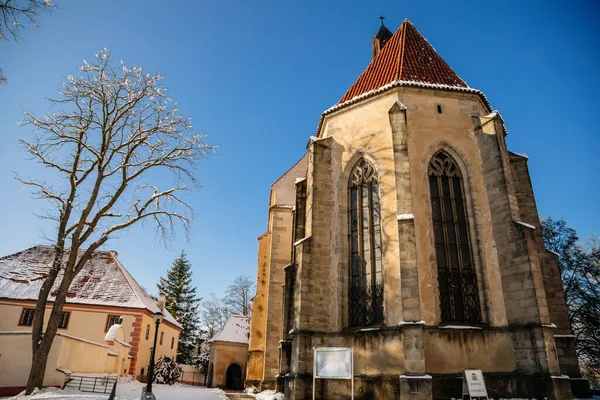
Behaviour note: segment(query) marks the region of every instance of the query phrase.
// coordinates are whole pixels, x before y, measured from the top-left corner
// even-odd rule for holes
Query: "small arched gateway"
[[[239,364],[233,363],[227,368],[225,380],[225,388],[228,389],[239,390],[243,389],[243,384],[242,369]]]
[[[208,377],[208,386],[236,390],[240,390],[244,388],[244,381],[247,364],[250,316],[232,316],[227,322],[223,329],[214,335],[209,341],[211,349]]]

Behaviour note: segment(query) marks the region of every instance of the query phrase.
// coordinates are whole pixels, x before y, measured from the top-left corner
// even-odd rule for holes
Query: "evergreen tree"
[[[168,270],[166,278],[161,277],[157,285],[159,292],[164,293],[166,297],[166,302],[165,307],[182,326],[182,330],[179,337],[177,360],[178,363],[187,364],[193,363],[200,334],[198,308],[201,299],[196,296],[196,287],[191,286],[192,278],[191,264],[186,256],[184,251],[174,261],[172,267]]]

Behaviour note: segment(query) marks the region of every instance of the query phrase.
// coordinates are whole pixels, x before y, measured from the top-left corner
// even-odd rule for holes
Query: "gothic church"
[[[587,382],[580,374],[555,255],[544,248],[539,219],[527,165],[527,156],[506,150],[506,132],[501,115],[493,110],[483,93],[466,85],[407,19],[394,34],[383,25],[373,40],[373,60],[338,102],[321,116],[316,135],[309,139],[306,154],[271,186],[267,231],[259,239],[257,290],[253,303],[246,384],[285,391],[285,399],[308,399],[312,397],[313,347],[352,347],[354,352],[355,399],[460,399],[464,369],[482,369],[490,397],[519,397],[561,399],[586,396]],[[343,380],[318,380],[315,387],[318,399],[350,399],[350,382]]]

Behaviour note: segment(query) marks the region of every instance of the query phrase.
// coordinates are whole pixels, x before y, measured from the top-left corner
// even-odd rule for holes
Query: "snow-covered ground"
[[[158,400],[226,400],[227,397],[223,391],[219,389],[209,389],[202,387],[177,384],[172,386],[157,384],[153,384],[153,392]],[[9,398],[3,399],[28,400],[48,399],[57,400],[106,400],[109,396],[105,394],[85,393],[71,389],[63,390],[52,388],[47,388],[32,396],[19,395]],[[135,381],[128,383],[121,383],[117,384],[117,400],[140,400],[142,388],[146,385]]]

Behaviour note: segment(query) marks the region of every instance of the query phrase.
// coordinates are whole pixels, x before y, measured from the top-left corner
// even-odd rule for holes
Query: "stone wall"
[[[306,179],[307,188],[305,236],[285,250],[294,250],[286,286],[290,291],[285,297],[293,307],[289,314],[291,331],[281,334],[280,374],[285,376],[286,398],[299,399],[308,397],[312,388],[313,347],[347,346],[355,349],[356,398],[437,398],[445,386],[453,388],[462,371],[469,368],[482,369],[494,383],[494,393],[525,396],[530,392],[558,399],[569,395],[568,385],[551,376],[574,366],[568,363],[559,363],[557,354],[570,352],[568,344],[556,346],[551,315],[560,315],[559,284],[535,228],[539,223],[528,176],[519,162],[506,149],[502,121],[498,113],[488,113],[477,94],[398,87],[331,113],[324,118],[319,137],[309,140]],[[482,318],[480,326],[457,331],[441,329],[440,300],[427,168],[432,156],[440,150],[447,152],[458,163],[463,179],[470,242],[477,279]],[[348,181],[351,170],[362,157],[377,169],[380,194],[383,279],[384,285],[384,325],[375,327],[349,327],[348,316]],[[346,382],[317,382],[317,398],[346,398]],[[265,352],[279,353],[274,344],[266,344]],[[282,292],[268,288],[283,300]]]

